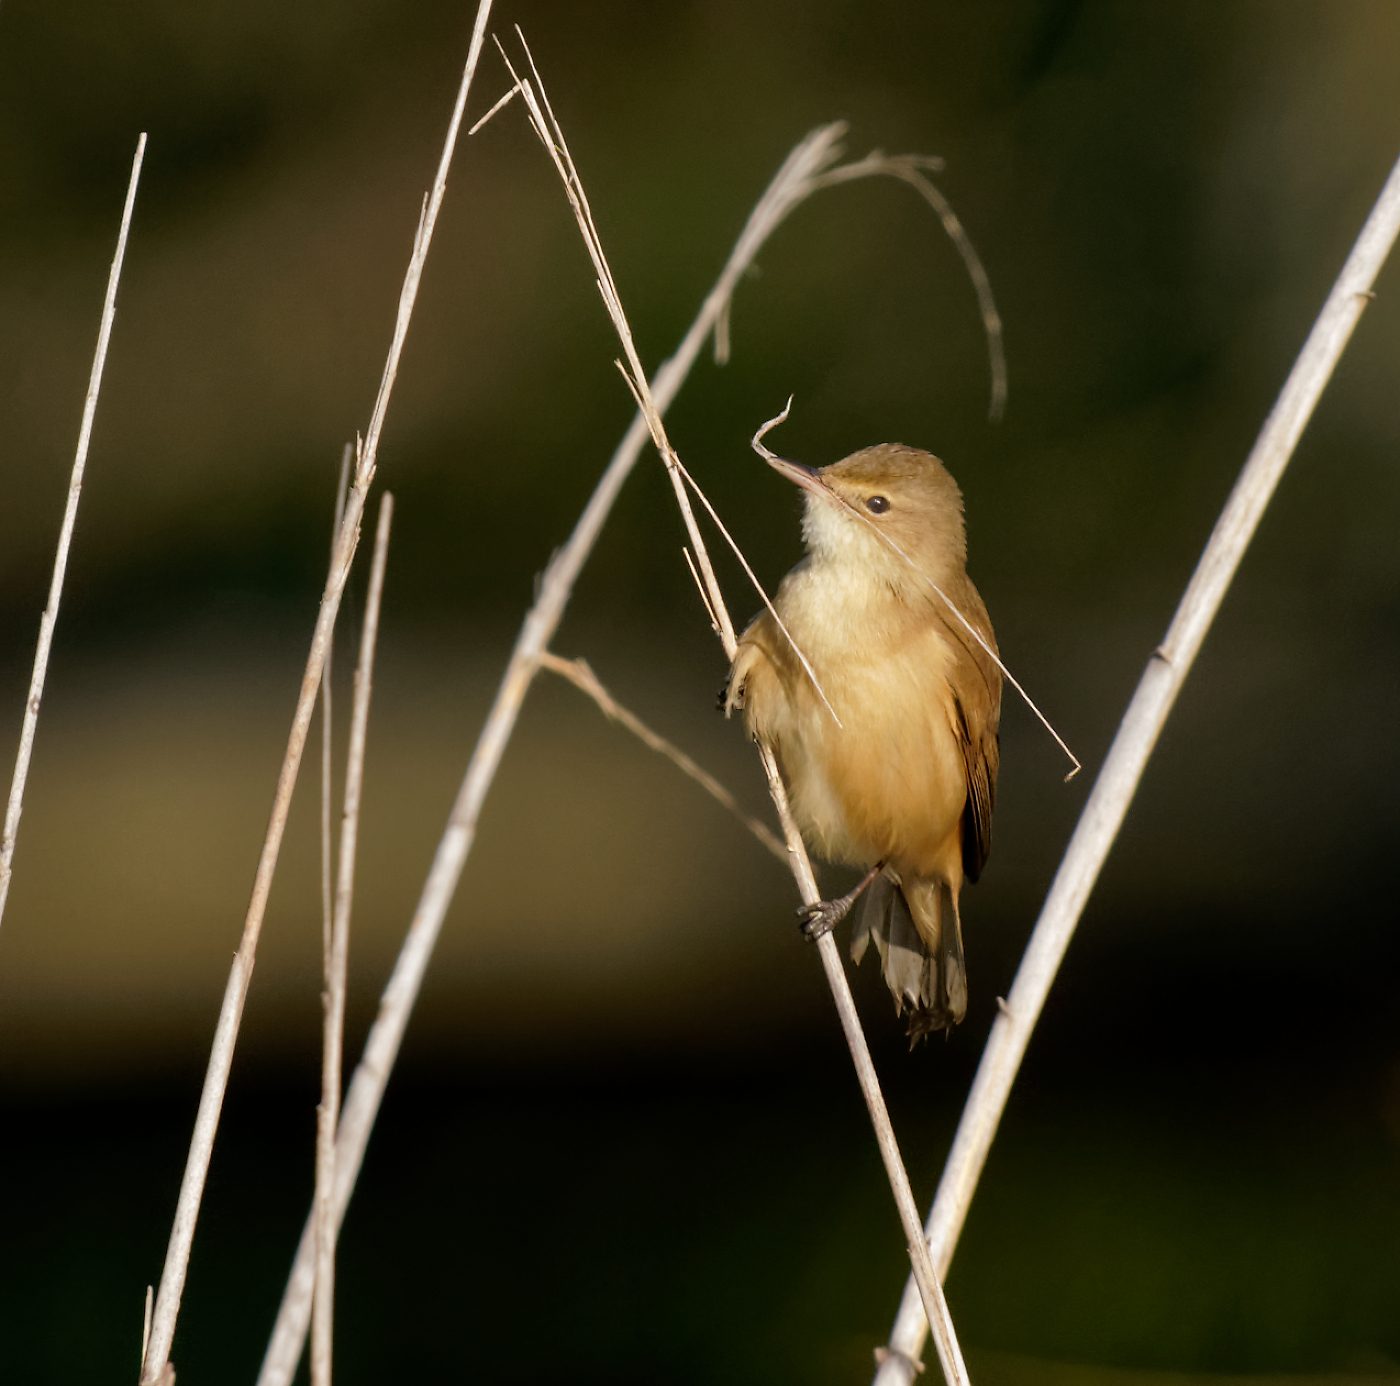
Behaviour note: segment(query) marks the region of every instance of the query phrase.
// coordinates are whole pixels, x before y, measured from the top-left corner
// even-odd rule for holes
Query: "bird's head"
[[[918,580],[910,565],[935,583],[966,566],[966,546],[962,496],[956,482],[936,456],[901,444],[882,444],[866,448],[819,470],[771,457],[769,465],[805,491],[804,540],[817,561],[861,564],[880,574],[896,587]]]

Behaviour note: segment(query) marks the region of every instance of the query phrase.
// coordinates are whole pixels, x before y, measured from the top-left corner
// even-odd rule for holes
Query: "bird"
[[[900,444],[879,444],[817,469],[765,454],[772,468],[803,490],[805,556],[784,578],[772,601],[740,635],[722,698],[726,716],[741,710],[749,735],[773,750],[798,830],[808,847],[830,863],[861,868],[866,874],[849,894],[800,909],[804,934],[815,939],[840,923],[863,893],[865,899],[850,951],[857,965],[873,939],[897,1014],[906,1017],[910,1045],[957,1024],[966,1014],[968,994],[959,905],[961,886],[979,879],[988,856],[998,771],[1002,674],[992,622],[968,571],[962,491],[943,463],[929,452]]]

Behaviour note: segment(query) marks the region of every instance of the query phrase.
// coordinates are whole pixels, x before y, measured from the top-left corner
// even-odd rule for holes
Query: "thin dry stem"
[[[674,449],[670,446],[662,419],[648,395],[648,385],[630,329],[620,303],[614,281],[582,183],[539,80],[539,75],[518,24],[515,31],[536,78],[533,83],[521,80],[503,49],[502,57],[521,90],[535,131],[555,166],[575,216],[597,276],[595,282],[615,328],[626,359],[625,375],[666,468],[687,532],[691,535],[693,552],[720,624],[726,652],[732,654],[736,641],[734,627],[722,600],[717,600],[718,583],[704,542],[695,542],[699,532],[686,490],[678,471]]]
[[[533,78],[523,82],[513,70],[538,135],[558,170],[598,277],[598,285],[628,362],[632,390],[643,411],[655,446],[670,476],[687,533],[722,633],[725,651],[732,661],[737,648],[734,627],[685,489],[682,467],[648,391],[631,332],[585,194],[562,131],[548,104],[537,67],[525,46]],[[904,1229],[915,1279],[928,1319],[933,1323],[940,1362],[950,1386],[966,1382],[966,1370],[946,1302],[927,1249],[912,1192],[835,941],[829,933],[820,939],[820,952]],[[805,903],[814,904],[820,897],[805,849],[790,815],[773,753],[765,746],[762,758],[774,801],[783,818],[792,867]]]
[[[340,1104],[348,964],[349,931],[373,671],[393,509],[393,497],[387,493],[381,499],[353,692],[332,925],[324,959],[325,984],[321,1104],[318,1108],[315,1199],[316,1217],[316,1284],[313,1308],[311,1365],[313,1386],[331,1386],[335,1256],[338,1227],[334,1212],[335,1146]]]
[[[152,1331],[142,1378],[143,1386],[159,1380],[168,1362],[195,1228],[266,907],[333,628],[356,547],[367,495],[376,467],[379,442],[436,220],[445,193],[447,173],[483,41],[492,0],[482,0],[433,187],[421,215],[400,298],[394,331],[368,429],[357,462],[335,548],[335,558],[323,592],[239,946],[224,993],[154,1311]]]
[[[469,128],[468,136],[474,136],[483,128],[520,93],[519,85],[513,85]]]
[[[138,1366],[139,1371],[140,1362],[144,1360],[149,1339],[154,1295],[154,1287],[148,1284],[144,1298],[143,1323],[140,1359]]]
[[[834,1000],[903,1225],[912,1272],[911,1282],[927,1323],[934,1323],[937,1352],[948,1386],[968,1382],[967,1371],[942,1288],[942,1283],[921,1230],[909,1228],[909,1209],[915,1206],[912,1190],[833,932],[826,932],[817,940],[819,954]],[[815,904],[821,899],[812,868],[791,810],[775,755],[770,747],[759,742],[760,759],[783,827],[791,864],[804,904]]]
[[[782,460],[762,443],[767,434],[789,419],[795,396],[790,395],[779,413],[761,424],[751,438],[751,449],[767,461]]]
[[[1003,326],[988,275],[973,242],[946,197],[927,175],[942,167],[942,161],[918,155],[888,156],[876,151],[864,159],[827,172],[816,180],[819,187],[828,187],[870,176],[886,176],[902,181],[919,193],[939,217],[947,235],[962,259],[978,300],[987,344],[991,380],[989,418],[998,422],[1004,415],[1008,389]]]
[[[54,635],[85,472],[86,462],[115,314],[116,301],[145,150],[147,135],[139,134],[121,217],[117,242],[104,297],[96,345],[81,420],[64,513],[57,542],[47,601],[42,614],[0,844],[0,918],[2,922],[13,872],[13,860]]]
[[[422,891],[343,1106],[337,1146],[335,1219],[343,1221],[393,1065],[446,915],[470,853],[482,811],[544,651],[558,627],[579,576],[625,483],[648,440],[648,424],[640,413],[634,417],[569,535],[542,575],[533,604],[524,617],[494,699],[470,757]],[[837,164],[845,123],[837,122],[816,128],[792,149],[751,212],[723,268],[673,355],[660,364],[649,394],[659,413],[669,408],[710,337],[719,331],[735,292],[771,236],[817,187],[814,179]],[[298,1244],[257,1386],[287,1386],[295,1372],[306,1337],[314,1277],[314,1229],[309,1217]],[[687,554],[691,570],[703,590],[698,568]],[[719,635],[718,616],[710,612]]]
[[[708,595],[700,578],[698,569],[688,547],[682,546],[683,557],[706,612],[712,630],[716,636],[720,637],[720,628],[718,618],[710,604]]]
[[[1400,231],[1400,165],[1397,161],[1306,341],[1218,519],[1161,646],[1152,655],[1122,721],[1042,908],[1005,1006],[995,1020],[925,1228],[938,1269],[946,1273],[1030,1037],[1093,886],[1121,826],[1155,744],[1272,495],[1372,293],[1373,284]],[[875,1376],[878,1386],[906,1386],[913,1378],[905,1360],[917,1358],[927,1329],[915,1287],[907,1284],[889,1342],[893,1351]]]
[[[332,660],[330,650],[322,671],[320,697],[321,751],[320,801],[319,828],[320,834],[322,941],[323,953],[329,952],[333,914],[333,861],[332,824],[333,768],[332,764],[333,742],[331,673]]]
[[[587,662],[582,659],[566,659],[545,651],[539,658],[540,666],[562,677],[595,703],[603,714],[629,731],[649,748],[663,756],[702,788],[744,826],[764,848],[785,864],[789,861],[787,849],[765,824],[745,812],[729,790],[671,742],[654,731],[613,696],[601,683]]]
[[[322,937],[323,953],[329,954],[332,927],[334,867],[332,841],[332,827],[333,767],[332,763],[333,719],[331,678],[333,637],[321,678],[321,773],[320,818]],[[344,512],[351,468],[355,454],[354,447],[348,442],[342,450],[341,464],[336,491],[331,540],[331,565],[335,563],[335,546]]]
[[[842,728],[841,720],[828,698],[809,660],[792,635],[742,551],[703,490],[677,456],[674,463],[684,481],[697,497],[733,553],[779,629],[796,655],[825,708],[838,728]]]
[[[321,674],[320,693],[321,762],[319,811],[323,972],[324,979],[323,1006],[329,1010],[334,904],[334,859],[332,833],[333,757],[332,693],[333,633]],[[318,1208],[318,1279],[311,1359],[312,1386],[331,1386],[331,1273],[321,1279],[322,1224],[319,1207],[321,1195],[318,1181],[316,1192]],[[332,535],[332,566],[335,561],[334,545],[338,536],[348,482],[349,446],[344,451],[340,482],[337,489]],[[324,1098],[324,1072],[329,1059],[329,1040],[323,1038],[323,1101],[317,1113],[317,1180],[320,1176],[320,1149],[326,1138],[322,1133],[327,1119]]]

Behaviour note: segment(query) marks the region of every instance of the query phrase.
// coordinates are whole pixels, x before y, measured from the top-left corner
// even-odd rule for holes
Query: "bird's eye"
[[[875,514],[881,514],[887,512],[890,508],[890,502],[885,496],[876,494],[868,497],[865,503],[868,510]]]

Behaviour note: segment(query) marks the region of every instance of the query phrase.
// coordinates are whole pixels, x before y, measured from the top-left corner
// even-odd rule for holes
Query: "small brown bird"
[[[820,470],[770,458],[770,465],[805,491],[803,532],[809,554],[784,578],[773,604],[792,641],[766,609],[741,635],[725,695],[725,712],[742,707],[749,733],[774,750],[803,839],[826,860],[870,869],[849,895],[802,910],[804,932],[814,939],[840,922],[863,891],[869,890],[851,951],[858,964],[873,937],[898,1014],[908,1009],[910,1043],[963,1019],[967,991],[958,900],[963,881],[976,881],[987,859],[998,765],[1002,676],[997,664],[939,594],[940,589],[992,651],[997,647],[986,609],[966,570],[966,543],[961,490],[937,457],[909,447],[887,443],[865,449]],[[793,643],[808,659],[816,682],[803,667]]]

